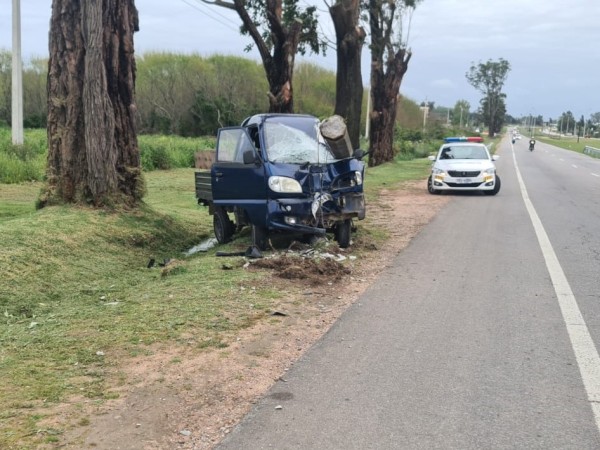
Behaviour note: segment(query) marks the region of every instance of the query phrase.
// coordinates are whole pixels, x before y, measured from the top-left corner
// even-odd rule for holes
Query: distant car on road
[[[429,159],[433,162],[431,175],[428,180],[428,191],[432,194],[439,194],[443,191],[481,191],[487,195],[495,195],[500,191],[501,181],[497,174],[494,162],[498,157],[490,154],[481,137],[450,137],[445,139],[436,156],[430,156]]]

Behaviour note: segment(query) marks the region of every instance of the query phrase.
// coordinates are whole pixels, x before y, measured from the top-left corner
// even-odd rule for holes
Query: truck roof
[[[314,116],[306,114],[295,114],[273,113],[262,113],[260,114],[256,114],[252,116],[248,117],[242,122],[241,126],[249,126],[255,124],[259,124],[263,123],[266,119],[270,118],[279,117],[298,117],[298,118],[302,117],[316,119]]]

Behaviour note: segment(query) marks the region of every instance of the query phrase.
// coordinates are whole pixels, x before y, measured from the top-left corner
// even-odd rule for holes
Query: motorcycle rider
[[[529,150],[532,151],[534,150],[535,143],[536,143],[535,139],[531,138],[529,142]]]

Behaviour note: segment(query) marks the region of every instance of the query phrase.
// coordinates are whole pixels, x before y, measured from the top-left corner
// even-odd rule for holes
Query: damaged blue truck
[[[352,151],[348,145],[339,145],[322,134],[323,123],[313,116],[289,114],[258,114],[245,119],[241,126],[223,128],[218,131],[215,158],[210,171],[196,171],[195,176],[195,187],[198,204],[206,206],[213,219],[215,237],[219,243],[229,242],[235,234],[247,226],[251,227],[252,245],[261,250],[267,249],[270,236],[279,233],[295,234],[305,238],[332,233],[341,248],[350,246],[354,219],[363,220],[366,212],[363,185],[365,168],[361,159],[366,154],[360,150]]]

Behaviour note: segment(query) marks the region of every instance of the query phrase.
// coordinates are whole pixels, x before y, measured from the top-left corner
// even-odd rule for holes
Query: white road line
[[[529,197],[516,161],[516,156],[513,150],[513,158],[522,196],[531,220],[550,275],[577,362],[586,392],[594,415],[597,428],[600,432],[600,358],[572,291],[552,246],[550,241]]]
[[[591,175],[596,177],[600,177],[600,175],[599,175],[595,173],[591,173]]]
[[[577,166],[573,164],[572,163],[572,167],[576,169],[579,167]]]
[[[560,161],[564,162],[564,159],[563,158],[559,158]]]

